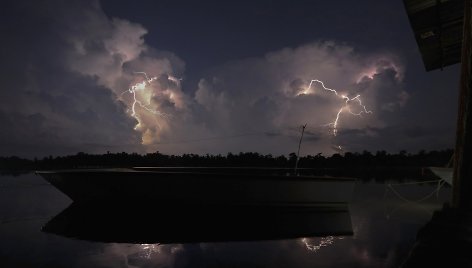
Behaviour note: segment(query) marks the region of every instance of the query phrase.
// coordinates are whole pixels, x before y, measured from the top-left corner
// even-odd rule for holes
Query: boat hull
[[[221,169],[217,172],[200,172],[184,170],[166,170],[100,169],[93,170],[44,171],[36,172],[69,197],[76,202],[114,202],[118,201],[167,202],[202,204],[223,203],[227,204],[274,205],[298,205],[318,203],[338,203],[349,202],[353,191],[354,179],[301,176],[290,176],[278,174],[243,174],[239,172],[225,172]]]

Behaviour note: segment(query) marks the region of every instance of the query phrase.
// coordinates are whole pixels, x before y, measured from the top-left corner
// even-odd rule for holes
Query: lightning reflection
[[[337,237],[337,238],[333,236],[328,236],[324,237],[321,237],[319,241],[316,243],[313,242],[314,239],[304,238],[301,239],[302,244],[303,243],[307,250],[314,252],[318,252],[321,248],[329,246],[333,244],[334,244],[335,240],[338,239],[344,239],[344,237]]]
[[[141,247],[143,251],[144,256],[146,259],[150,259],[152,255],[152,254],[157,253],[161,253],[160,246],[160,244],[141,244]]]

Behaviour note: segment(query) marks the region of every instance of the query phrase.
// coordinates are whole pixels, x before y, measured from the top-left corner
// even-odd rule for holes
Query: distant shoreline
[[[141,155],[136,153],[124,153],[88,154],[80,152],[74,155],[55,157],[51,156],[32,160],[13,156],[9,157],[0,157],[0,174],[22,174],[40,170],[78,169],[89,168],[129,168],[142,166],[153,167],[248,167],[285,168],[289,170],[295,167],[297,157],[295,153],[284,156],[263,155],[255,152],[221,155],[198,155],[194,154],[172,155],[166,155],[158,152]],[[423,151],[413,154],[403,151],[393,154],[382,151],[372,153],[365,151],[361,153],[353,153],[335,154],[331,156],[325,156],[321,154],[300,157],[298,165],[299,169],[310,169],[315,176],[340,176],[357,178],[363,180],[385,180],[392,179],[421,178],[430,179],[436,177],[432,173],[427,171],[424,167],[444,167],[449,161],[453,153],[452,149],[438,151]]]

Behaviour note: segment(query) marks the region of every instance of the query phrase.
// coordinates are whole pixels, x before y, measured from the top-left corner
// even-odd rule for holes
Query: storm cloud
[[[178,58],[149,48],[144,44],[143,35],[147,32],[143,27],[125,20],[107,18],[97,1],[40,1],[15,3],[3,10],[7,22],[2,24],[1,32],[8,37],[3,45],[0,68],[3,72],[2,83],[0,113],[0,145],[3,155],[34,155],[74,153],[78,151],[96,152],[115,151],[134,151],[143,152],[141,133],[134,129],[138,121],[129,115],[129,106],[127,102],[119,99],[118,93],[127,89],[136,77],[133,70],[152,69],[155,74],[172,73],[171,68],[184,68]],[[143,124],[144,132],[149,129]]]
[[[334,136],[332,128],[326,125],[334,121],[340,109],[345,106],[346,100],[340,96],[345,95],[352,99],[359,94],[362,102],[372,113],[355,116],[346,111],[341,114],[338,121],[339,132],[345,129],[363,129],[367,127],[382,127],[389,124],[383,120],[384,114],[393,113],[404,106],[408,100],[408,93],[404,90],[402,81],[403,69],[400,62],[394,57],[389,55],[364,55],[355,51],[353,47],[331,41],[316,42],[295,48],[288,48],[266,54],[264,57],[241,60],[218,67],[207,77],[201,79],[193,97],[196,108],[192,110],[193,116],[208,133],[203,135],[229,136],[234,133],[258,133],[267,132],[279,134],[270,136],[262,135],[247,139],[216,141],[220,153],[242,149],[270,153],[285,153],[294,151],[300,134],[300,125],[307,124],[308,133],[304,147],[306,152],[319,152],[332,153],[333,144],[340,144],[349,148],[343,141],[342,137]],[[187,124],[177,123],[172,135],[182,140],[186,136],[180,136]],[[309,87],[312,79],[318,79],[325,82],[325,86],[337,90],[339,95],[324,89],[318,82]],[[353,113],[359,113],[362,107],[354,101],[349,105]]]
[[[301,154],[331,153],[338,152],[340,146],[345,150],[398,150],[421,143],[423,137],[446,146],[444,140],[429,136],[419,130],[428,128],[400,124],[398,117],[408,111],[412,96],[404,84],[405,70],[404,62],[394,52],[369,52],[357,50],[355,45],[338,41],[314,41],[294,47],[280,49],[255,57],[231,61],[205,71],[196,84],[186,83],[185,60],[170,51],[159,50],[159,45],[146,43],[148,31],[144,26],[126,19],[110,17],[105,14],[97,0],[83,1],[43,1],[10,3],[2,12],[1,32],[6,38],[2,46],[0,67],[2,71],[0,98],[0,155],[40,156],[50,154],[68,154],[80,151],[99,153],[110,151],[182,153],[221,153],[247,151],[276,154],[287,154],[296,150],[302,124],[308,124]],[[144,81],[147,87],[135,93],[138,101],[147,107],[137,105],[130,87]],[[320,79],[328,88],[337,90],[338,96],[316,82],[309,86],[312,79]],[[399,137],[407,139],[409,143],[390,143]],[[336,136],[332,124],[339,113]],[[345,102],[357,96],[362,102]],[[143,72],[154,79],[148,83]],[[362,105],[372,113],[362,113]]]

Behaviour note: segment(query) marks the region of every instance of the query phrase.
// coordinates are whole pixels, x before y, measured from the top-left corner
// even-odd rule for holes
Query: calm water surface
[[[48,185],[42,178],[33,174],[16,176],[0,176],[0,267],[398,267],[414,243],[417,230],[430,219],[433,211],[441,207],[442,203],[450,198],[451,188],[445,187],[441,188],[438,195],[428,195],[436,190],[436,185],[393,185],[393,189],[382,183],[357,183],[350,208],[351,217],[354,235],[341,237],[333,236],[267,241],[176,244],[124,244],[91,242],[67,238],[42,232],[41,228],[53,217],[70,205],[71,201],[52,186]]]

